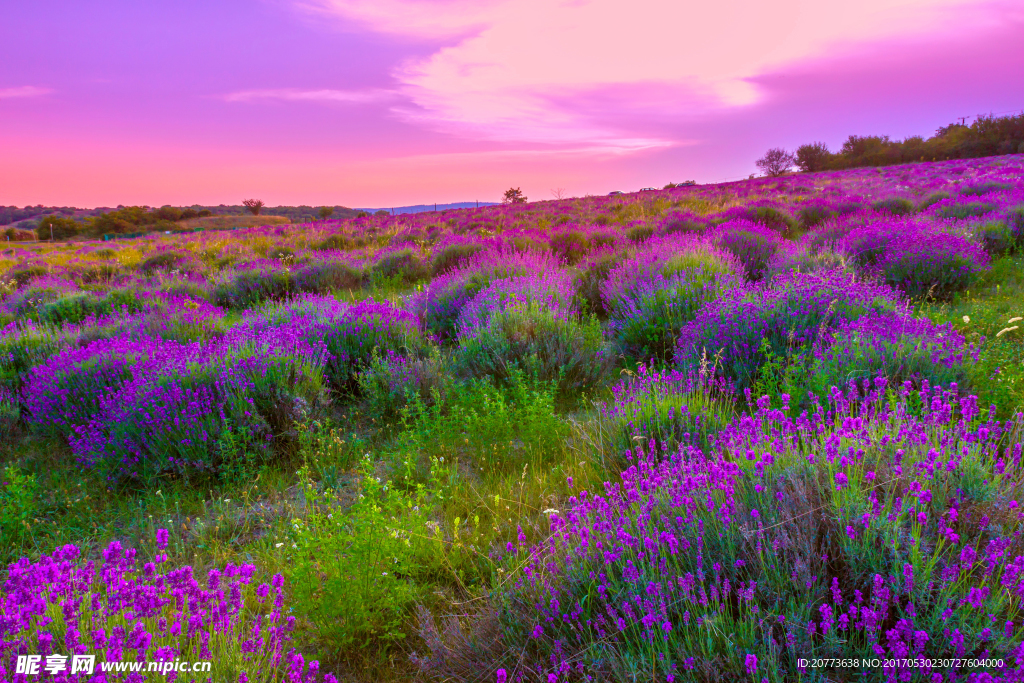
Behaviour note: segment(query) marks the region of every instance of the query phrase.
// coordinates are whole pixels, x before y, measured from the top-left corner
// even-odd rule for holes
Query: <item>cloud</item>
[[[412,58],[392,72],[408,102],[393,106],[394,113],[407,121],[468,137],[512,143],[600,146],[625,150],[672,146],[676,141],[654,133],[644,111],[658,117],[667,113],[684,118],[750,106],[764,99],[759,76],[880,41],[987,29],[1000,21],[991,4],[977,0],[862,0],[854,4],[813,0],[718,0],[712,3],[671,0],[635,0],[626,6],[619,0],[493,0],[489,2],[454,0],[306,0],[300,7],[380,32],[412,38],[449,41],[425,57]],[[635,114],[612,121],[594,103],[628,87],[634,100],[617,107]]]
[[[47,88],[32,86],[21,86],[12,88],[0,89],[0,99],[28,98],[42,96],[53,92],[51,88]]]
[[[366,104],[394,99],[395,92],[382,89],[352,90],[319,89],[315,90],[281,89],[258,89],[230,93],[222,97],[226,102],[251,102],[265,100],[295,101],[304,102]]]

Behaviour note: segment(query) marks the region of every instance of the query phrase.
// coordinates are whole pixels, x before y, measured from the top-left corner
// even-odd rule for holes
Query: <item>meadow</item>
[[[96,654],[99,660],[210,660],[214,681],[772,681],[1010,681],[1024,678],[1024,489],[1024,154],[805,174],[633,194],[92,242],[12,244],[0,257],[0,608],[0,681],[38,680],[15,670],[17,655]],[[135,674],[105,674],[104,680],[150,680]],[[93,680],[63,671],[47,680]]]

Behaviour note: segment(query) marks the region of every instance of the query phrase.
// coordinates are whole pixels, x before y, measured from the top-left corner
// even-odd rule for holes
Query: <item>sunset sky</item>
[[[569,195],[600,194],[693,179],[703,183],[746,177],[765,148],[822,140],[835,150],[849,134],[926,135],[960,117],[1024,110],[1024,3],[963,0],[629,0],[92,0],[0,0],[0,205],[234,204],[251,195],[276,204],[334,204],[368,207],[459,201],[498,201],[506,188],[518,185],[530,199],[550,199],[556,187]]]

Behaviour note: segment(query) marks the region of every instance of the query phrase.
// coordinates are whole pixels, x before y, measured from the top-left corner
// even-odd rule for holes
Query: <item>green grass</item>
[[[416,680],[409,654],[426,651],[416,606],[425,606],[434,616],[475,613],[495,590],[514,580],[514,570],[498,561],[507,545],[532,544],[547,537],[550,511],[563,509],[576,490],[596,490],[618,474],[620,436],[585,395],[562,402],[553,382],[532,382],[520,374],[501,386],[479,379],[459,382],[445,399],[429,405],[414,397],[398,418],[384,422],[361,402],[335,402],[331,418],[302,426],[297,448],[276,461],[227,480],[167,479],[148,489],[114,488],[75,464],[66,445],[37,437],[11,438],[0,449],[0,530],[0,561],[39,555],[67,542],[78,544],[94,557],[114,538],[152,557],[154,530],[166,527],[171,533],[170,562],[204,568],[228,562],[252,562],[267,576],[281,570],[289,576],[289,597],[300,620],[298,635],[305,652],[320,658],[325,668],[350,681]],[[920,312],[941,323],[949,322],[981,350],[979,363],[970,369],[971,390],[1004,417],[1024,408],[1024,321],[1008,323],[1024,313],[1024,260],[1004,258],[996,263],[977,289],[946,303],[921,305]],[[368,289],[338,296],[396,300],[408,294],[408,286],[396,278],[373,281]],[[326,600],[323,586],[330,586],[347,599]],[[628,210],[642,215],[665,208],[636,206]]]

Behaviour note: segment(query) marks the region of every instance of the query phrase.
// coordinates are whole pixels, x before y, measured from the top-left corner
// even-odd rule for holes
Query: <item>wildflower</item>
[[[758,659],[756,655],[752,654],[747,654],[745,660],[746,669],[748,674],[753,675],[756,673],[758,665]]]

